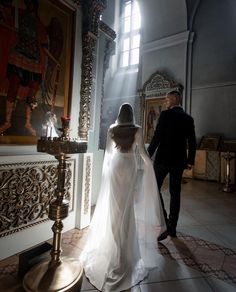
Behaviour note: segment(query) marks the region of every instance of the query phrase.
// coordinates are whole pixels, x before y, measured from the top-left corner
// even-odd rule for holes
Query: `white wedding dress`
[[[100,191],[93,217],[89,229],[88,238],[80,259],[83,265],[85,274],[91,283],[99,290],[112,292],[125,290],[135,285],[144,279],[148,275],[148,270],[158,265],[157,246],[157,236],[162,232],[166,230],[165,222],[158,193],[154,170],[150,159],[145,150],[142,135],[142,129],[138,128],[131,151],[127,153],[121,153],[115,146],[115,144],[111,138],[111,126],[108,131],[106,148],[103,165],[102,178]],[[141,170],[139,166],[140,160],[143,165]]]

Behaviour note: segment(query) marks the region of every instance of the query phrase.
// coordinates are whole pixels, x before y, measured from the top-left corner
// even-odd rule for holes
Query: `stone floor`
[[[149,273],[148,277],[137,286],[133,287],[129,292],[158,292],[156,291],[168,292],[172,291],[179,292],[206,292],[211,291],[218,292],[227,292],[236,291],[236,193],[225,193],[221,191],[222,187],[219,183],[193,180],[189,179],[186,183],[182,185],[182,193],[181,212],[178,227],[177,238],[172,239],[168,237],[167,239],[159,243],[157,252],[160,259],[160,264],[153,270]],[[17,278],[18,264],[18,256],[15,255],[0,262],[0,292],[14,291],[18,292],[23,291],[21,284],[21,279]],[[64,255],[78,257],[83,247],[87,230],[82,231],[74,229],[63,234],[62,246]],[[92,292],[97,291],[84,276],[82,290]],[[169,202],[168,190],[164,189],[164,193],[166,206]]]

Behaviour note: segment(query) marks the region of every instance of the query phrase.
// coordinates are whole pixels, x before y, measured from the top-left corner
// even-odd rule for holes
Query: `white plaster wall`
[[[53,224],[53,221],[47,221],[47,222],[39,224],[21,231],[4,237],[0,239],[0,260],[8,257],[23,251],[41,243],[53,237],[53,234],[51,228]],[[75,221],[75,214],[73,211],[63,222],[64,227],[62,232],[64,232],[74,228],[74,224],[71,223]]]
[[[187,60],[187,44],[189,36],[189,32],[187,29],[187,10],[185,1],[181,0],[174,1],[172,0],[140,0],[142,18],[141,41],[141,62],[140,67],[141,69],[140,88],[154,72],[159,71],[164,73],[174,80],[181,83],[186,88]]]
[[[96,74],[95,78],[96,82],[94,84],[95,86],[94,91],[95,89],[94,96],[95,100],[93,100],[91,104],[93,107],[90,111],[94,114],[91,118],[92,123],[90,127],[88,143],[88,152],[93,154],[92,177],[91,201],[91,205],[95,205],[97,200],[100,189],[102,170],[102,165],[103,161],[104,151],[99,149],[99,142],[100,122],[102,102],[102,96],[103,70],[103,66],[105,43],[105,36],[100,30],[97,44],[96,49],[96,53],[97,57],[95,67],[96,65]]]
[[[164,38],[187,30],[187,15],[186,4],[184,0],[139,0],[141,8],[142,18],[142,42],[146,43]]]
[[[174,35],[170,37],[164,38],[160,40],[144,44],[141,48],[142,76],[142,85],[151,75],[158,70],[161,72],[165,72],[171,77],[178,82],[182,83],[184,85],[185,81],[186,71],[186,55],[187,51],[188,31],[182,33]]]
[[[193,88],[192,95],[192,114],[195,119],[196,123],[196,134],[199,140],[203,135],[212,135],[210,134],[221,135],[228,139],[236,139],[236,121],[235,117],[236,113],[236,105],[235,98],[236,86],[236,82],[233,84],[219,84],[212,86],[199,87]]]
[[[236,4],[235,0],[218,1],[210,0],[200,1],[193,24],[193,29],[196,36],[193,45],[192,76],[192,112],[196,122],[196,129],[198,138],[209,133],[213,133],[222,135],[228,139],[236,139],[236,133],[235,129],[236,125],[236,101],[235,97],[236,87],[236,64],[235,60],[236,52],[236,41],[235,37],[236,31],[236,17],[235,19]]]

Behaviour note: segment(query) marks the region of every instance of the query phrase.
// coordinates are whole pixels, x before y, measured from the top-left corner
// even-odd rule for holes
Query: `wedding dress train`
[[[135,285],[146,277],[150,268],[156,267],[158,263],[156,255],[157,239],[158,234],[166,229],[164,217],[162,211],[154,172],[152,163],[145,150],[142,138],[142,130],[140,127],[136,133],[131,152],[123,153],[116,148],[111,136],[111,130],[108,131],[106,148],[103,165],[102,178],[100,191],[93,217],[89,228],[89,232],[87,242],[80,258],[83,265],[86,276],[95,287],[102,291],[108,291],[112,292],[125,290]],[[140,160],[143,165],[141,169],[139,166]]]

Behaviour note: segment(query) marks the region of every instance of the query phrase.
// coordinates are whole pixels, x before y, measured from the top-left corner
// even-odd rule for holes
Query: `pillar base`
[[[50,261],[41,262],[41,263],[33,267],[25,276],[23,282],[23,286],[26,292],[52,292],[56,291],[65,292],[65,291],[76,292],[80,291],[82,283],[83,275],[83,270],[82,266],[79,261],[72,258],[62,257],[61,262],[57,263],[53,263]]]

